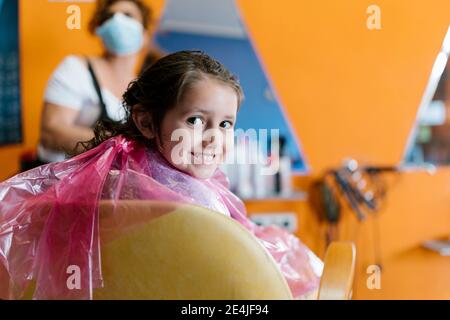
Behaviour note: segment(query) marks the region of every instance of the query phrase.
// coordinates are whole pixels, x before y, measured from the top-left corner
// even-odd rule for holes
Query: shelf
[[[299,201],[306,201],[307,199],[307,193],[303,192],[296,192],[289,196],[285,196],[275,195],[270,197],[260,198],[243,198],[241,199],[245,202],[257,202],[276,201],[294,201],[292,202]]]

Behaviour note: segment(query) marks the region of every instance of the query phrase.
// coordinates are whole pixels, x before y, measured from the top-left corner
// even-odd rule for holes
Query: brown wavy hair
[[[121,1],[126,1],[134,3],[139,9],[143,19],[143,25],[144,29],[148,29],[153,17],[153,13],[150,7],[146,4],[144,0],[97,0],[93,15],[89,23],[89,30],[91,34],[95,34],[96,28],[102,25],[106,20],[110,18],[109,8],[114,4]]]
[[[145,112],[150,115],[151,123],[151,128],[157,138],[160,138],[160,125],[167,112],[179,103],[187,89],[199,81],[206,78],[217,80],[230,87],[235,91],[238,103],[238,110],[244,98],[242,89],[236,76],[231,73],[218,61],[201,51],[180,51],[165,56],[158,60],[143,71],[139,77],[131,82],[123,96],[123,104],[126,115],[124,121],[119,123],[108,120],[102,120],[97,123],[94,129],[95,138],[86,142],[80,142],[85,150],[91,149],[106,140],[117,135],[122,135],[130,139],[141,141],[148,145],[155,146],[155,139],[149,140],[143,136],[135,124],[133,118],[133,113],[140,112]]]

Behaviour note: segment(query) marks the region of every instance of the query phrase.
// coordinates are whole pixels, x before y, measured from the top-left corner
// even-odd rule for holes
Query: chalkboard
[[[0,145],[22,143],[21,105],[20,92],[19,52],[18,15],[18,0],[0,0]]]

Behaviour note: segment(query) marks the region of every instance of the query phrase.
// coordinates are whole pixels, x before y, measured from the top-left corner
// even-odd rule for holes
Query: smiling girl
[[[227,187],[227,178],[218,167],[224,160],[230,147],[228,137],[232,136],[238,110],[243,98],[242,90],[237,79],[219,62],[200,51],[181,51],[169,55],[157,61],[138,78],[131,83],[123,96],[126,115],[124,123],[100,121],[95,129],[95,138],[83,144],[87,151],[69,160],[43,166],[12,178],[0,185],[0,241],[0,259],[11,283],[20,288],[31,278],[37,280],[36,298],[92,298],[92,290],[81,291],[76,295],[63,287],[68,262],[82,267],[82,288],[100,287],[102,282],[99,249],[98,199],[149,199],[201,205],[236,220],[257,238],[279,266],[295,298],[301,297],[317,289],[323,263],[295,237],[282,229],[274,227],[259,227],[248,219],[244,204]],[[39,204],[39,198],[56,204],[50,209]],[[20,239],[20,245],[7,239]],[[13,230],[8,235],[1,230]]]

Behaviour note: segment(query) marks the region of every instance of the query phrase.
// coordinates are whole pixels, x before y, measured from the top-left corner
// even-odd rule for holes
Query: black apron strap
[[[104,101],[100,86],[96,76],[89,58],[86,57],[89,73],[90,73],[94,87],[98,96],[101,112],[98,120],[111,120],[108,115],[106,109],[106,105]]]

